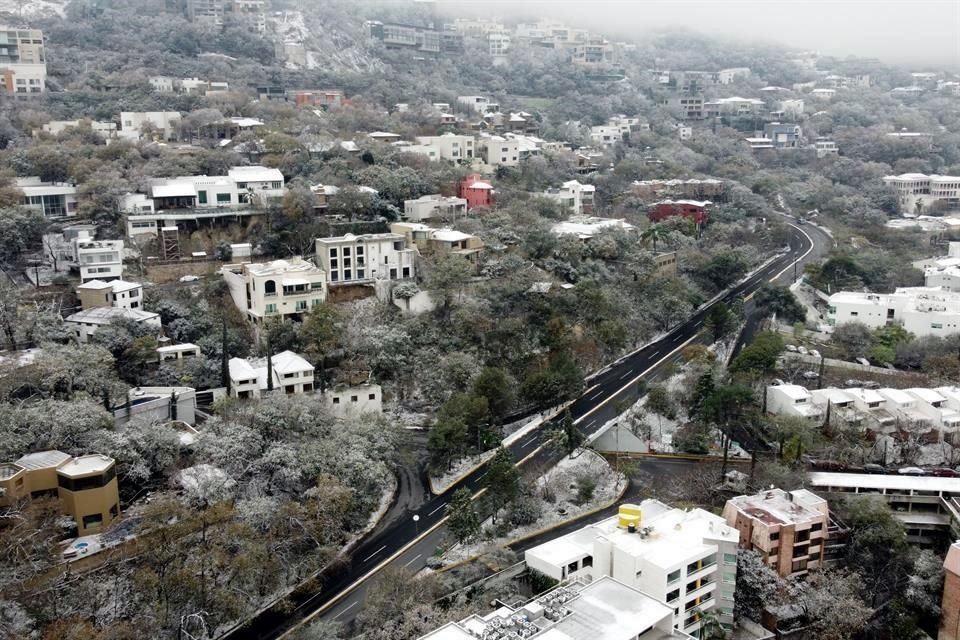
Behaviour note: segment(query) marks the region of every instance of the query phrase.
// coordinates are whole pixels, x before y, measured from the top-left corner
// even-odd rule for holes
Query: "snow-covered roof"
[[[550,230],[557,235],[575,235],[582,239],[590,238],[605,230],[618,228],[625,230],[630,230],[636,228],[622,219],[590,217],[573,217],[566,221],[555,224]]]
[[[789,398],[795,400],[811,398],[810,392],[804,386],[789,384],[782,385],[775,385],[770,388],[778,390]]]
[[[314,367],[305,359],[299,355],[291,351],[287,350],[273,355],[271,358],[271,363],[274,370],[279,374],[308,371],[313,371]]]
[[[254,165],[256,166],[243,166],[233,167],[228,170],[228,176],[237,182],[284,182],[283,174],[277,169]]]
[[[141,288],[143,284],[120,280],[115,280],[108,282],[95,279],[77,286],[77,290],[97,290],[110,289],[115,293],[123,292]]]
[[[263,126],[264,125],[263,121],[255,118],[243,117],[230,117],[230,122],[241,128],[247,128],[259,126]]]
[[[100,454],[88,454],[90,455],[79,456],[67,462],[58,468],[58,473],[70,477],[77,477],[104,472],[114,465],[114,459],[110,457]]]
[[[942,403],[947,399],[935,390],[926,388],[910,388],[905,390],[909,394],[914,396],[924,402],[929,404]]]
[[[481,181],[476,181],[466,186],[470,189],[481,189],[485,190],[489,189],[493,190],[493,186],[489,183]]]
[[[231,380],[251,380],[256,379],[257,375],[256,371],[247,360],[235,357],[230,359],[228,363],[230,376]]]
[[[160,317],[158,314],[137,309],[128,309],[112,307],[98,307],[80,311],[69,316],[64,321],[74,323],[99,325],[108,324],[117,319],[128,319],[138,322],[142,322]]]
[[[431,234],[433,239],[444,242],[458,242],[469,239],[475,236],[458,231],[449,229],[440,229],[435,231]]]
[[[374,139],[397,139],[401,137],[400,135],[391,132],[379,131],[375,131],[367,134],[367,137]]]
[[[177,197],[196,197],[197,193],[193,183],[184,181],[173,181],[162,184],[156,184],[151,187],[151,194],[154,198]]]
[[[55,468],[70,460],[71,456],[63,452],[56,450],[47,450],[26,454],[14,462],[25,469],[32,470],[48,468]]]
[[[915,402],[915,398],[908,393],[902,390],[890,388],[883,388],[877,391],[885,398],[898,405],[911,405]]]
[[[200,349],[198,345],[191,343],[182,343],[178,344],[159,347],[156,349],[158,353],[162,354],[173,353],[178,353],[190,351],[199,351]]]
[[[299,256],[296,256],[285,260],[281,259],[265,263],[252,263],[245,266],[249,273],[257,277],[297,273],[310,275],[323,273],[324,272],[315,265]]]

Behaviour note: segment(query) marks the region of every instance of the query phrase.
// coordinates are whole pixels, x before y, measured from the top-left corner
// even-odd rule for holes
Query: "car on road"
[[[872,381],[866,381],[863,386],[864,388],[872,390],[876,390],[881,388],[881,385],[879,383]]]
[[[873,463],[869,463],[864,465],[863,469],[865,473],[876,474],[882,474],[886,473],[886,469],[881,465]]]
[[[944,477],[953,478],[960,477],[960,473],[957,473],[955,470],[947,468],[934,468],[929,471],[929,475],[937,477]]]
[[[200,279],[198,276],[192,275],[185,275],[181,277],[180,276],[179,281],[184,283],[196,281]]]
[[[821,358],[819,351],[811,349],[810,351],[809,349],[809,355],[816,358]]]
[[[860,380],[854,379],[848,379],[844,381],[844,386],[848,388],[858,388],[864,386],[864,382]]]
[[[918,476],[924,476],[928,474],[924,469],[917,467],[913,466],[909,466],[898,469],[897,473],[901,475]]]
[[[806,380],[816,380],[819,376],[817,372],[811,371],[805,371],[800,376]]]

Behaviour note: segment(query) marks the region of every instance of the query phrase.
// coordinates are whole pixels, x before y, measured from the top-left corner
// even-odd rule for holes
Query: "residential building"
[[[488,54],[494,57],[503,56],[510,50],[511,39],[510,35],[503,33],[490,33],[486,36],[488,45]]]
[[[674,628],[680,624],[673,609],[655,598],[610,577],[602,577],[588,584],[578,581],[563,584],[521,606],[514,607],[497,601],[498,609],[485,615],[475,614],[461,621],[448,623],[421,637],[417,640],[475,640],[479,638],[507,640],[570,640],[587,638],[594,640],[693,640],[693,636]],[[699,618],[699,613],[693,613],[690,618]]]
[[[77,214],[78,204],[76,184],[52,182],[45,182],[39,177],[22,177],[16,179],[16,186],[24,193],[23,206],[41,212],[46,218],[57,218],[73,216]]]
[[[428,220],[442,220],[455,222],[457,218],[466,216],[467,208],[467,201],[463,198],[443,196],[439,194],[430,194],[416,199],[404,201],[404,218],[411,222],[422,222]]]
[[[312,392],[315,387],[314,367],[302,357],[290,351],[282,351],[271,356],[268,363],[268,358],[231,358],[228,363],[229,373],[231,381],[230,390],[231,396],[243,399],[260,397],[262,393],[270,388],[270,379],[275,392],[290,395]]]
[[[892,96],[904,98],[914,98],[919,96],[926,92],[926,88],[919,86],[912,85],[910,86],[896,87],[891,89],[890,93]]]
[[[937,389],[919,388],[910,388],[905,390],[909,395],[916,399],[914,409],[925,417],[932,425],[938,441],[947,441],[951,444],[955,444],[958,440],[958,433],[960,433],[960,413],[948,403],[947,397],[941,394]]]
[[[621,504],[618,515],[559,537],[527,550],[524,555],[527,566],[555,580],[583,579],[590,582],[610,577],[671,607],[680,630],[696,636],[703,614],[715,614],[722,625],[732,626],[735,594],[738,533],[720,517],[701,509],[674,509],[656,500],[646,499],[639,505]]]
[[[511,167],[519,165],[519,144],[517,140],[513,138],[507,138],[497,135],[482,135],[478,141],[478,154],[487,165]]]
[[[917,214],[936,203],[941,202],[954,207],[960,204],[960,176],[929,175],[916,173],[909,173],[893,176],[887,176],[883,178],[883,183],[896,191],[903,213]]]
[[[686,141],[692,139],[693,135],[693,128],[688,126],[677,124],[675,128],[678,134],[678,137],[681,142]]]
[[[857,409],[854,396],[844,390],[832,387],[810,390],[814,405],[820,408],[824,416],[824,422],[830,426],[858,427],[865,423],[867,417]]]
[[[886,400],[885,406],[896,418],[897,430],[905,433],[910,432],[929,442],[936,441],[937,437],[932,420],[919,410],[917,397],[903,390],[891,388],[881,388],[876,391]]]
[[[24,97],[36,96],[45,92],[47,71],[43,34],[41,30],[0,27],[0,81],[7,96]]]
[[[937,640],[960,640],[960,541],[953,543],[948,550],[943,564],[944,578],[942,594],[941,615]]]
[[[45,259],[52,264],[54,271],[63,272],[71,270],[79,270],[79,264],[77,258],[77,245],[81,242],[91,241],[96,235],[96,225],[80,224],[64,226],[61,232],[44,234],[42,241]]]
[[[494,198],[494,189],[492,185],[477,174],[473,174],[465,177],[457,184],[457,196],[466,200],[468,209],[479,208],[488,208],[493,206]]]
[[[704,109],[706,117],[711,117],[730,116],[734,117],[753,116],[758,114],[765,105],[763,100],[733,96],[735,97],[721,98],[704,103]]]
[[[779,105],[779,109],[784,115],[795,119],[798,118],[804,114],[805,105],[803,99],[789,99],[780,101]]]
[[[622,141],[629,135],[630,129],[628,126],[593,126],[590,131],[590,137],[591,141],[595,146],[608,147]]]
[[[798,125],[787,123],[778,123],[769,123],[764,126],[764,137],[770,140],[775,148],[799,148],[802,137],[802,129]]]
[[[832,99],[836,95],[836,90],[831,88],[817,88],[810,91],[811,97],[821,101],[827,101]]]
[[[914,267],[920,269],[924,272],[925,287],[938,287],[945,291],[960,292],[960,242],[949,242],[948,256],[913,262]]]
[[[592,37],[589,41],[576,43],[570,48],[571,58],[571,62],[575,65],[581,67],[590,68],[603,67],[610,63],[612,55],[612,45],[607,41],[601,37]]]
[[[148,81],[155,92],[162,93],[174,93],[176,84],[178,79],[166,76],[148,76]]]
[[[289,90],[286,95],[298,106],[305,106],[325,108],[342,106],[345,98],[343,91],[337,90]]]
[[[394,233],[380,233],[376,234],[356,235],[350,234],[336,237],[320,238],[316,239],[316,260],[321,269],[328,274],[328,282],[330,287],[356,284],[370,284],[378,280],[394,280],[415,278],[415,266],[416,250],[407,246],[407,241],[405,235]]]
[[[260,388],[258,382],[258,375],[256,370],[247,360],[237,357],[229,359],[228,364],[230,383],[229,393],[232,397],[243,399],[260,398]]]
[[[141,138],[145,129],[150,130],[152,136],[162,141],[172,140],[175,136],[177,127],[181,119],[181,113],[175,112],[120,112],[120,130],[119,134],[123,137],[134,140]]]
[[[135,387],[128,391],[127,402],[111,409],[118,426],[122,426],[136,419],[152,422],[162,422],[167,423],[175,421],[189,425],[196,425],[196,390],[191,387]],[[185,440],[182,436],[181,443],[191,441],[188,436]]]
[[[703,96],[679,96],[664,100],[662,104],[676,113],[681,120],[701,120],[706,117],[705,100]]]
[[[110,324],[116,321],[128,321],[143,325],[158,332],[161,328],[161,322],[159,314],[145,311],[141,309],[132,309],[112,307],[95,307],[77,312],[65,318],[64,322],[73,327],[73,331],[79,342],[86,343],[91,335],[95,333],[99,327]]]
[[[794,416],[818,423],[824,418],[824,411],[822,407],[815,403],[812,395],[807,389],[799,385],[787,384],[771,385],[766,388],[766,412],[776,415]]]
[[[748,79],[751,74],[751,70],[746,67],[739,67],[735,68],[729,68],[720,70],[717,74],[717,80],[718,84],[730,84],[738,80]]]
[[[504,24],[495,20],[456,18],[452,25],[445,25],[449,28],[452,28],[466,35],[479,38],[493,34],[505,34],[509,31]]]
[[[443,159],[455,161],[471,161],[475,156],[476,140],[474,136],[460,135],[448,132],[438,136],[419,136],[416,140],[419,145],[436,149],[438,153],[437,159]]]
[[[99,307],[114,307],[124,309],[141,309],[143,304],[143,284],[131,282],[118,279],[109,282],[95,279],[84,283],[77,287],[76,292],[82,309],[87,309]]]
[[[285,317],[302,315],[325,301],[327,294],[327,272],[298,256],[285,260],[277,260],[265,263],[252,263],[225,265],[221,271],[236,306],[255,324],[260,325],[267,318],[273,316]]]
[[[817,157],[821,158],[838,155],[838,149],[836,144],[833,140],[826,138],[818,137],[815,141],[814,145]]]
[[[252,33],[263,34],[266,30],[266,15],[268,7],[267,0],[226,0],[225,7],[228,18],[246,25],[248,31]]]
[[[480,114],[495,113],[500,111],[500,105],[487,96],[458,96],[457,101],[458,105],[467,110]]]
[[[561,187],[547,190],[544,195],[549,198],[554,200],[567,209],[575,216],[590,215],[594,210],[594,197],[596,189],[594,185],[582,184],[575,180],[562,183]]]
[[[663,277],[676,276],[678,272],[677,263],[677,257],[678,255],[676,251],[670,251],[666,252],[658,252],[654,254],[654,259],[655,275]]]
[[[359,385],[338,385],[325,391],[323,395],[330,411],[335,415],[342,418],[359,417],[366,414],[382,414],[383,393],[380,385],[369,383]]]
[[[844,390],[847,395],[853,398],[854,407],[862,415],[866,416],[866,422],[867,430],[877,435],[891,435],[896,431],[898,419],[892,412],[887,409],[886,398],[874,390],[863,388],[849,388]]]
[[[551,228],[552,233],[559,236],[568,235],[574,235],[583,240],[588,240],[604,232],[615,230],[621,230],[627,232],[635,230],[634,226],[621,219],[606,218],[586,216],[571,216],[568,220],[554,224]]]
[[[261,166],[236,166],[228,170],[228,178],[235,183],[238,197],[237,204],[248,204],[262,199],[281,198],[285,193],[284,179],[283,175],[278,169]],[[198,190],[198,201],[202,198]]]
[[[925,287],[897,288],[893,294],[882,294],[851,292],[837,292],[828,299],[828,319],[833,325],[856,321],[861,322],[872,328],[878,328],[897,323],[916,336],[935,335],[944,336],[960,332],[960,293]]]
[[[192,343],[181,343],[179,344],[162,346],[157,348],[158,358],[159,363],[163,363],[171,360],[180,363],[186,360],[199,357],[201,353],[200,347]]]
[[[643,198],[661,198],[665,197],[693,199],[722,199],[726,191],[726,186],[723,181],[714,179],[690,179],[684,180],[673,179],[669,180],[657,180],[635,181],[631,184],[631,193]]]
[[[790,491],[772,488],[755,495],[743,495],[729,499],[724,506],[723,515],[727,525],[739,531],[740,546],[757,552],[779,576],[805,575],[809,571],[823,567],[830,522],[828,504],[826,500],[805,489]]]
[[[124,243],[120,240],[75,240],[75,247],[76,264],[79,268],[81,283],[85,283],[91,280],[115,280],[121,278],[123,273],[123,259]]]
[[[59,451],[41,451],[25,455],[13,463],[0,463],[0,502],[0,506],[9,506],[17,500],[47,496],[57,496],[63,513],[73,519],[77,535],[84,536],[103,532],[120,514],[118,489],[114,459],[97,454],[72,457]]]
[[[651,204],[648,214],[648,219],[655,223],[673,217],[682,217],[693,221],[698,225],[704,225],[709,220],[709,210],[712,205],[712,201],[685,200],[664,200]]]
[[[765,137],[747,137],[743,139],[749,145],[751,150],[755,151],[760,150],[771,150],[775,148],[772,140]]]
[[[99,121],[94,121],[86,119],[80,120],[53,120],[41,126],[40,130],[34,130],[32,134],[36,137],[40,132],[55,136],[67,130],[88,128],[103,139],[108,140],[113,139],[117,137],[117,124],[113,122]]]
[[[457,255],[476,262],[485,247],[482,240],[477,236],[450,229],[436,229],[420,223],[410,222],[392,223],[390,227],[392,233],[405,235],[408,246],[416,247],[422,254]]]

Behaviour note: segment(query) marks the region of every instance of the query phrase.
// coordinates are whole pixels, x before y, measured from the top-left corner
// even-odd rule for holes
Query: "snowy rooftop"
[[[233,167],[228,170],[228,176],[237,182],[283,182],[283,175],[278,169],[259,166],[243,166]]]
[[[257,378],[257,373],[253,366],[245,359],[235,357],[230,359],[228,363],[231,380],[239,381],[240,380],[253,380]]]
[[[111,289],[115,293],[119,293],[141,288],[142,284],[121,280],[115,280],[108,282],[95,279],[82,284],[77,287],[78,290],[88,289],[93,290]]]
[[[278,374],[308,371],[312,372],[314,368],[306,359],[295,353],[288,350],[273,355],[271,359],[271,365]]]
[[[111,307],[99,307],[85,310],[72,314],[65,319],[66,322],[97,324],[108,324],[117,319],[128,319],[138,322],[142,322],[160,317],[158,314],[137,309],[127,309]]]
[[[820,520],[827,512],[827,501],[805,489],[786,492],[781,489],[771,489],[754,495],[742,495],[728,499],[728,504],[732,504],[737,510],[768,525],[797,524]]]
[[[72,458],[68,454],[55,450],[48,450],[26,454],[14,463],[28,470],[32,470],[48,468],[55,468]]]
[[[300,257],[296,256],[287,260],[277,260],[265,263],[253,263],[246,265],[248,272],[255,276],[271,276],[295,273],[305,275],[321,274],[324,272],[311,262],[307,261]]]
[[[190,351],[199,351],[200,349],[198,345],[191,343],[180,343],[180,344],[158,347],[157,352],[162,354],[173,353],[178,353]]]
[[[108,470],[114,463],[114,459],[104,455],[98,454],[91,454],[74,458],[62,466],[58,468],[58,473],[66,476],[75,477],[84,476],[96,473],[102,473]]]
[[[236,125],[241,128],[246,128],[264,125],[263,121],[254,118],[242,117],[230,117],[230,122]]]
[[[197,197],[196,190],[192,182],[184,181],[172,181],[164,184],[156,184],[151,187],[151,195],[155,198],[178,197]]]
[[[622,219],[591,217],[573,217],[566,221],[555,224],[550,230],[557,235],[575,235],[582,239],[590,238],[608,229],[616,229],[631,230],[636,228]]]
[[[935,390],[924,388],[910,388],[905,390],[911,395],[929,404],[942,403],[947,399]]]
[[[439,229],[434,231],[431,235],[433,239],[443,242],[459,242],[476,237],[459,231],[448,229]]]
[[[665,205],[672,205],[676,204],[693,206],[702,208],[713,204],[711,201],[704,201],[684,199],[676,200],[669,200],[669,199],[654,203],[650,206]]]
[[[825,489],[829,487],[844,489],[876,490],[885,490],[897,492],[918,491],[930,491],[948,493],[960,497],[960,478],[951,478],[931,476],[915,476],[895,474],[859,474],[832,472],[813,472],[807,474],[808,484],[814,489],[818,488]]]
[[[854,398],[850,394],[843,390],[833,387],[829,387],[824,389],[813,390],[809,391],[813,398],[814,402],[826,404],[828,402],[835,406],[842,406],[853,402]]]
[[[13,463],[0,463],[0,481],[9,480],[25,469]],[[2,496],[2,490],[0,490],[0,496]]]
[[[769,388],[778,390],[789,398],[795,400],[811,398],[811,394],[804,386],[789,384],[785,384],[781,385],[774,385]]]
[[[349,233],[342,236],[329,237],[316,239],[317,243],[329,244],[356,243],[370,242],[397,241],[406,239],[402,234],[388,233],[376,233],[356,235]]]

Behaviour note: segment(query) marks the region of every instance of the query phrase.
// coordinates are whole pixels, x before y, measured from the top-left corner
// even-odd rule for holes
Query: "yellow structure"
[[[618,515],[618,527],[626,529],[632,526],[636,529],[640,529],[642,513],[640,506],[629,504],[624,504],[619,506]]]
[[[100,533],[120,514],[118,487],[115,470],[115,462],[112,458],[97,454],[73,457],[59,451],[43,451],[25,455],[14,463],[0,463],[0,507],[9,506],[21,500],[46,496],[58,496],[62,511],[75,521],[79,536]]]

